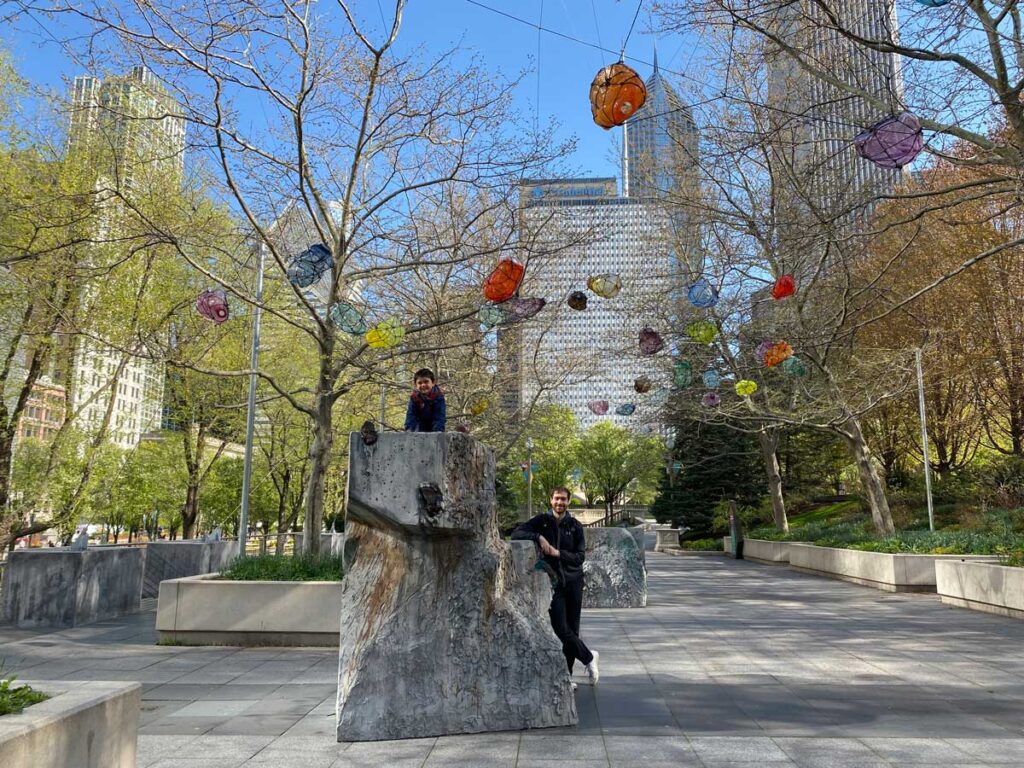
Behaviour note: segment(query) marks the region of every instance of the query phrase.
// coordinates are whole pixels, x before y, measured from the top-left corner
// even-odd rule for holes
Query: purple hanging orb
[[[859,155],[881,167],[891,169],[899,169],[913,161],[922,150],[924,145],[923,130],[917,117],[908,111],[901,114],[883,119],[857,135],[853,140]]]
[[[609,402],[606,400],[594,400],[587,403],[587,405],[591,412],[597,415],[603,415],[607,414],[609,407]]]
[[[213,321],[217,324],[221,324],[229,319],[229,311],[225,292],[221,290],[207,289],[200,294],[196,302],[196,308],[198,313],[202,316]]]
[[[648,355],[652,355],[664,348],[664,342],[660,334],[651,328],[645,327],[639,333],[639,348],[642,354]]]
[[[546,304],[546,300],[542,298],[515,298],[503,304],[502,307],[507,309],[507,318],[506,322],[515,322],[525,320],[534,316],[541,311]]]
[[[756,348],[754,352],[754,356],[759,363],[764,364],[765,356],[772,347],[773,346],[773,342],[769,340],[764,340]]]
[[[702,399],[702,403],[706,408],[715,408],[721,405],[721,398],[719,394],[713,391],[705,393]]]

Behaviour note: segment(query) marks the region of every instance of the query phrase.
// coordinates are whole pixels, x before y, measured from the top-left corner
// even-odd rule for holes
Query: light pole
[[[533,480],[532,459],[532,452],[534,445],[532,439],[528,438],[525,443],[527,451],[527,519],[532,519],[533,515],[532,498],[532,484]]]
[[[926,497],[930,531],[934,531],[934,516],[931,484],[930,461],[930,455],[928,442],[922,364],[922,351],[918,347],[915,351],[916,370],[917,374],[922,446],[926,487]]]
[[[248,399],[246,435],[244,458],[241,509],[239,525],[239,556],[245,556],[247,531],[249,514],[249,496],[251,488],[251,478],[257,378],[256,371],[258,364],[261,310],[266,245],[260,240],[258,247],[258,258],[256,292],[253,318],[252,343],[250,357],[250,375]]]

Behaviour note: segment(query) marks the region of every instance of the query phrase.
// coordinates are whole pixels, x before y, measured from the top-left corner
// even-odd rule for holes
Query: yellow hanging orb
[[[753,381],[744,379],[739,381],[735,385],[735,390],[736,394],[742,397],[746,397],[752,395],[757,391],[758,387],[757,383]]]
[[[587,284],[588,288],[597,295],[603,298],[610,299],[618,295],[622,287],[621,277],[617,274],[609,273],[588,277]]]
[[[469,411],[472,416],[479,416],[488,410],[490,406],[490,402],[488,398],[484,397],[481,397],[472,402],[469,406]]]
[[[690,324],[687,328],[687,333],[692,340],[700,344],[710,344],[714,339],[717,334],[717,329],[715,325],[708,321],[698,321]]]
[[[389,349],[399,346],[404,339],[405,329],[397,318],[392,317],[380,322],[366,333],[367,344],[372,348]]]

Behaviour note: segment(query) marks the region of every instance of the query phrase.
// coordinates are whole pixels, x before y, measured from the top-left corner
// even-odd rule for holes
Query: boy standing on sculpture
[[[567,488],[558,487],[553,489],[550,501],[551,509],[518,526],[512,533],[512,540],[533,540],[539,547],[544,561],[556,575],[556,581],[549,613],[553,629],[561,641],[570,674],[577,659],[583,663],[592,684],[597,684],[599,678],[598,653],[590,651],[579,636],[584,579],[582,566],[585,558],[585,541],[583,527],[568,511],[570,495]]]
[[[444,392],[435,384],[436,378],[433,372],[427,368],[423,368],[416,371],[414,375],[414,390],[410,396],[405,423],[405,431],[418,432],[444,432],[446,427],[446,406]]]

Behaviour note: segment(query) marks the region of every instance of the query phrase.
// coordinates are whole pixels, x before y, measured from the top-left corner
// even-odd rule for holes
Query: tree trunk
[[[773,511],[774,524],[778,531],[788,531],[789,529],[782,487],[783,487],[780,466],[777,453],[778,443],[778,430],[763,429],[758,433],[758,437],[766,472]]]
[[[193,483],[190,478],[186,491],[186,499],[183,505],[181,513],[182,523],[182,539],[188,539],[193,538],[195,525],[199,510],[199,489],[198,484]]]
[[[332,411],[333,399],[326,394],[320,393],[317,397],[313,439],[309,450],[310,468],[310,476],[307,488],[303,524],[303,554],[317,556],[320,552],[320,533],[323,527],[324,499],[324,489],[326,473],[329,466],[332,446]]]
[[[850,416],[843,426],[842,436],[846,442],[855,460],[863,489],[870,508],[876,530],[883,534],[893,533],[895,529],[886,496],[884,485],[875,465],[874,460],[858,420]]]

